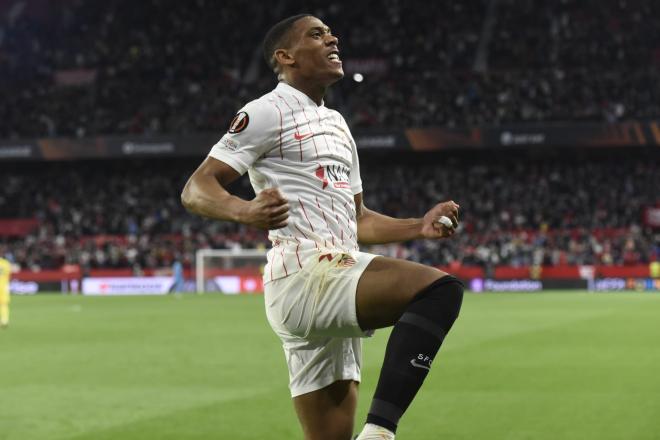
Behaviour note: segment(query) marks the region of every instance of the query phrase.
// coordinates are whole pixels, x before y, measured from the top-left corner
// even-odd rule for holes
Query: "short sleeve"
[[[350,172],[350,180],[351,190],[354,195],[361,193],[363,191],[360,170],[359,160],[357,148],[356,144],[354,140],[351,135],[352,155],[352,162]]]
[[[351,166],[349,175],[350,181],[351,190],[353,195],[357,195],[363,191],[362,184],[357,146],[356,143],[344,118],[339,113],[339,116],[341,123],[345,128],[346,132],[348,135],[350,142],[352,151]]]
[[[250,102],[246,105],[235,115],[230,124],[227,132],[211,149],[209,156],[226,163],[242,175],[251,167],[254,162],[274,147],[280,128],[280,120],[275,108],[269,101],[261,99]]]

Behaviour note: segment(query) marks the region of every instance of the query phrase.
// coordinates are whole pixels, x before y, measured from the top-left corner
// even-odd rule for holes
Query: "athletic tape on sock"
[[[393,404],[389,402],[383,400],[377,399],[373,399],[369,412],[371,414],[378,416],[395,424],[396,425],[401,417],[403,415],[404,411]]]
[[[415,313],[409,312],[405,312],[401,317],[399,321],[400,322],[406,323],[420,328],[435,336],[442,342],[447,333],[442,327],[425,317]]]

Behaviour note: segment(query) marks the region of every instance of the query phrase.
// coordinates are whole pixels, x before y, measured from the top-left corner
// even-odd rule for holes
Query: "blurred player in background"
[[[184,287],[185,283],[183,265],[181,262],[181,257],[177,255],[173,264],[172,267],[173,284],[170,292],[180,293],[184,291]]]
[[[436,239],[452,236],[457,223],[459,205],[451,201],[436,205],[421,218],[396,219],[372,211],[364,206],[357,148],[342,115],[324,106],[323,98],[328,87],[343,77],[337,39],[320,19],[304,14],[282,20],[267,33],[264,42],[264,58],[278,76],[279,85],[271,92],[243,107],[230,123],[229,129],[188,181],[182,194],[182,202],[189,211],[214,219],[235,221],[268,230],[272,244],[264,274],[266,313],[272,328],[282,339],[290,377],[291,396],[306,439],[331,439],[348,440],[352,437],[361,363],[361,338],[377,328],[393,326],[378,384],[366,423],[358,439],[393,439],[398,423],[424,381],[442,341],[456,319],[462,303],[463,287],[455,277],[425,265],[359,252],[358,243],[371,244],[405,241],[419,238]],[[224,188],[247,171],[257,196],[249,202],[229,194]]]
[[[12,270],[12,264],[6,259],[0,256],[0,328],[7,328],[9,325],[9,318],[10,292],[9,290],[10,278]]]

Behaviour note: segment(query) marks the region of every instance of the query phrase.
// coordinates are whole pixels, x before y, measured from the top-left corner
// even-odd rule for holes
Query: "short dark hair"
[[[298,14],[284,19],[277,23],[269,29],[265,36],[263,43],[263,54],[266,62],[270,68],[275,69],[276,66],[273,61],[273,55],[276,50],[280,48],[282,43],[288,32],[297,20],[309,16],[313,16],[310,14],[304,13],[302,14]]]

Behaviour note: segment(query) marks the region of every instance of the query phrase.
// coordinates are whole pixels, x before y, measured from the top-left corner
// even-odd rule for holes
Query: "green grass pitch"
[[[0,439],[113,439],[301,439],[288,394],[286,369],[279,341],[266,324],[262,296],[190,296],[98,298],[54,295],[13,298],[11,328],[0,332]],[[466,294],[461,317],[437,358],[426,384],[401,422],[397,439],[557,440],[562,439],[660,439],[660,295],[633,293],[618,294],[554,293],[534,294]],[[389,331],[381,331],[364,343],[364,367],[356,429],[362,424],[377,377]]]

